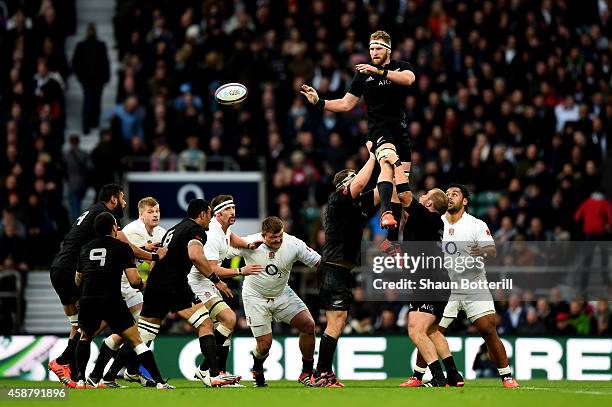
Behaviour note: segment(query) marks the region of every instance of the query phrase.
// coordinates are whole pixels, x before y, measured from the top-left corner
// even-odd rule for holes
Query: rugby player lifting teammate
[[[283,221],[277,217],[271,216],[263,220],[261,232],[245,237],[248,242],[262,241],[265,243],[254,250],[232,250],[232,254],[242,256],[247,264],[266,264],[264,272],[245,277],[242,289],[242,296],[247,322],[258,344],[252,354],[254,361],[252,373],[256,387],[266,387],[263,365],[272,345],[272,321],[283,321],[299,331],[299,345],[302,356],[302,371],[298,379],[300,383],[309,386],[313,369],[315,344],[315,325],[314,320],[305,304],[288,285],[289,276],[294,263],[299,261],[310,267],[316,267],[320,261],[320,255],[309,247],[301,240],[284,232]]]
[[[74,362],[74,352],[80,336],[78,329],[78,301],[80,297],[80,289],[75,285],[74,276],[79,252],[82,247],[96,237],[94,226],[94,220],[98,214],[105,212],[111,213],[118,221],[123,217],[123,210],[126,205],[123,189],[119,184],[107,184],[99,191],[98,202],[91,206],[77,218],[64,240],[61,248],[50,267],[50,276],[52,284],[60,299],[71,326],[68,343],[62,354],[56,359],[51,361],[48,367],[59,379],[65,386],[73,387],[77,384],[71,379],[71,371],[70,364]],[[149,253],[131,244],[130,245],[136,257],[146,260],[157,260],[165,255],[166,250],[162,249],[155,253]],[[120,230],[116,236],[124,242],[130,243]]]
[[[377,31],[370,36],[369,50],[372,64],[359,64],[355,67],[357,71],[348,91],[342,99],[326,100],[320,99],[315,89],[304,84],[301,91],[308,101],[321,109],[336,112],[347,112],[353,109],[363,96],[367,105],[368,127],[368,140],[374,143],[374,150],[381,169],[377,186],[381,201],[382,213],[380,221],[381,227],[389,229],[388,241],[398,241],[398,226],[402,213],[402,208],[395,193],[393,179],[395,166],[400,166],[408,174],[410,170],[411,152],[407,129],[405,100],[407,93],[407,87],[416,81],[412,66],[408,62],[391,60],[391,38],[385,31]],[[396,162],[390,163],[383,158],[391,153],[395,153],[400,158]]]
[[[450,299],[444,310],[442,319],[437,332],[432,335],[432,339],[447,369],[453,368],[455,364],[444,335],[447,329],[456,318],[459,310],[464,310],[468,318],[484,339],[492,359],[496,363],[503,386],[507,388],[520,387],[512,375],[505,349],[496,331],[495,307],[489,291],[452,290]],[[486,258],[492,258],[496,256],[495,243],[485,222],[478,219],[466,212],[466,207],[469,201],[469,193],[464,186],[457,184],[451,184],[446,192],[449,201],[447,213],[442,218],[444,225],[444,233],[443,242],[456,242],[457,256],[482,256]],[[486,282],[486,276],[484,268],[476,268],[472,270],[459,272],[451,269],[451,280],[455,281],[460,277],[476,281]],[[427,366],[419,352],[413,376],[404,383],[404,387],[414,387],[420,385]],[[449,384],[463,386],[463,378],[453,383],[449,379]]]
[[[82,295],[80,301],[80,316],[79,325],[82,333],[76,349],[77,384],[76,388],[107,387],[103,385],[93,386],[85,383],[85,371],[90,355],[91,342],[104,320],[114,333],[119,335],[127,341],[143,365],[152,376],[158,389],[175,389],[164,381],[159,371],[152,352],[143,342],[130,312],[122,296],[120,285],[121,278],[124,274],[132,287],[142,290],[145,284],[138,274],[133,253],[129,245],[116,239],[118,228],[115,218],[109,212],[103,212],[95,217],[94,228],[98,237],[87,244],[81,249],[75,277],[75,284],[82,287]]]
[[[333,180],[335,190],[328,199],[324,220],[325,242],[322,251],[321,263],[317,271],[320,307],[325,310],[327,325],[320,341],[319,356],[316,370],[311,379],[311,385],[318,387],[344,387],[337,379],[332,369],[332,364],[338,340],[345,325],[352,295],[352,281],[351,270],[360,263],[360,253],[363,230],[368,220],[376,211],[376,206],[379,202],[378,194],[375,189],[362,193],[366,187],[376,163],[374,154],[370,153],[370,158],[358,173],[347,169],[336,173]],[[369,150],[373,143],[367,142]]]
[[[408,179],[401,168],[395,167],[395,173],[397,193],[404,208],[408,215],[408,219],[404,228],[403,241],[426,242],[432,242],[432,246],[427,246],[424,250],[426,255],[442,258],[443,254],[439,246],[442,239],[444,226],[440,216],[444,214],[448,207],[448,200],[446,194],[438,188],[431,189],[416,202],[410,189]],[[423,356],[432,373],[433,379],[423,386],[428,387],[444,387],[449,385],[440,364],[436,347],[437,343],[433,341],[432,335],[437,332],[437,328],[450,295],[450,289],[433,289],[419,292],[417,297],[408,304],[408,335]],[[431,269],[422,268],[416,271],[420,278],[424,277],[435,283],[449,284],[448,271],[443,267]],[[456,380],[456,368],[447,371],[448,379],[452,381]],[[391,153],[385,160],[392,162],[397,159]]]

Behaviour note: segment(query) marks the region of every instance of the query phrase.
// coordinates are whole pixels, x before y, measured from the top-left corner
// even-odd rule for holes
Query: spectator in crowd
[[[203,151],[199,149],[199,140],[197,135],[193,134],[189,136],[188,135],[186,143],[188,147],[180,153],[178,157],[178,171],[204,171],[206,164],[205,160],[206,156]]]
[[[120,170],[120,164],[116,146],[117,143],[113,142],[112,132],[108,129],[102,129],[100,132],[100,139],[97,145],[91,152],[91,158],[92,168],[90,181],[96,192],[96,197],[103,185],[115,182],[116,173]]]
[[[606,238],[612,231],[612,202],[608,199],[599,191],[595,191],[590,196],[582,202],[576,211],[574,218],[576,222],[582,222],[582,231],[584,234],[584,240],[589,243],[584,244],[582,269],[581,288],[583,293],[585,293],[589,282],[595,249],[599,246],[601,262],[600,260],[602,282],[605,286],[612,287],[608,269],[608,253],[606,244],[596,244],[607,239]]]
[[[536,311],[538,319],[546,328],[548,330],[553,329],[555,321],[554,316],[549,305],[548,301],[545,297],[541,297],[537,299]]]
[[[168,146],[164,138],[159,138],[154,141],[154,149],[152,153],[150,158],[151,166],[150,170],[153,172],[166,171],[176,171],[176,155]]]
[[[79,147],[80,140],[78,135],[71,135],[69,139],[69,149],[64,156],[66,187],[67,187],[71,221],[74,222],[81,214],[81,204],[84,196],[89,186],[89,178],[92,168],[89,155]]]
[[[97,38],[96,26],[93,22],[88,25],[85,39],[77,44],[72,61],[73,70],[82,86],[83,92],[82,125],[82,130],[83,134],[89,134],[91,128],[97,128],[99,124],[101,100],[104,87],[110,78],[110,66],[108,58],[107,49],[105,43]]]
[[[476,378],[493,378],[498,377],[497,365],[490,357],[486,343],[483,343],[480,347],[476,355],[473,363],[472,368],[476,374]]]
[[[130,145],[133,138],[139,138],[142,143],[145,143],[143,126],[144,118],[144,110],[139,105],[138,98],[135,96],[130,96],[125,99],[125,102],[116,106],[112,112],[112,119],[116,124],[115,126],[121,139],[125,144]]]
[[[610,324],[611,317],[610,306],[610,302],[602,298],[597,301],[594,317],[596,321],[596,336],[611,336],[612,332]]]
[[[516,334],[518,327],[524,324],[526,319],[526,310],[521,304],[519,296],[516,294],[511,294],[509,298],[508,306],[507,310],[503,313],[502,318],[502,334],[509,335]]]
[[[25,239],[17,234],[17,225],[12,222],[8,222],[3,225],[3,232],[0,238],[0,269],[5,270],[12,270],[27,271],[29,267],[27,263],[28,255],[26,248],[26,243]]]
[[[584,301],[578,298],[576,298],[570,302],[569,319],[569,324],[573,327],[577,334],[583,336],[587,336],[594,332],[594,321],[590,315],[586,312]]]
[[[547,326],[539,319],[537,311],[533,308],[529,308],[526,315],[526,319],[524,323],[517,328],[516,335],[533,336],[539,336],[546,335],[548,332]]]
[[[565,312],[561,312],[556,315],[556,324],[554,332],[556,335],[565,336],[571,336],[576,335],[576,330],[569,322],[569,314]]]

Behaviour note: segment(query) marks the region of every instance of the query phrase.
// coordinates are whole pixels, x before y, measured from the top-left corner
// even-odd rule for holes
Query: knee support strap
[[[210,315],[213,320],[216,320],[217,315],[221,312],[226,309],[229,309],[229,306],[222,300],[220,300],[216,302],[209,308],[209,311]]]
[[[155,324],[141,320],[138,323],[138,328],[141,338],[145,344],[150,344],[156,337],[159,332],[160,325]]]
[[[209,313],[210,312],[206,311],[205,307],[202,307],[197,310],[194,313],[188,320],[188,321],[196,330],[208,317],[209,319]]]

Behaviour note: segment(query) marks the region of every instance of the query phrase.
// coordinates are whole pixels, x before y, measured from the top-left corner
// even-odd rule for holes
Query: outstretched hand
[[[301,89],[300,93],[306,97],[310,103],[314,105],[315,104],[319,101],[319,97],[317,91],[312,87],[305,84],[303,84],[301,88]]]

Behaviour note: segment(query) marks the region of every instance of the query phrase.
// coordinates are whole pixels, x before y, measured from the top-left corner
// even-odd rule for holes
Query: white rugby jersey
[[[263,244],[254,250],[232,248],[232,254],[242,256],[247,265],[258,264],[264,266],[264,271],[256,275],[245,276],[242,289],[243,296],[258,296],[266,298],[274,298],[280,296],[288,283],[289,275],[292,269],[293,264],[300,261],[309,267],[315,267],[322,257],[315,251],[310,248],[301,240],[284,232],[281,247],[275,251]],[[249,242],[263,240],[262,234],[258,233],[244,237]]]
[[[155,244],[160,243],[166,231],[163,227],[159,226],[154,227],[153,231],[153,235],[149,235],[147,231],[144,222],[140,219],[138,219],[125,226],[125,227],[121,229],[131,243],[138,247],[143,247],[146,243],[151,242]]]
[[[206,233],[207,239],[204,248],[204,253],[207,260],[216,260],[220,266],[221,262],[229,256],[230,246],[231,226],[228,227],[226,232],[223,232],[221,223],[215,218],[210,221],[209,229]],[[195,266],[192,266],[190,273],[190,277],[200,280],[207,279],[206,277],[199,272]]]
[[[149,234],[144,223],[141,219],[137,219],[121,229],[131,243],[138,247],[143,247],[146,243],[150,242],[155,244],[160,243],[166,232],[164,228],[158,225],[153,230],[153,235],[149,235]],[[130,285],[128,280],[125,274],[122,275],[122,289],[129,289]],[[142,262],[142,260],[137,259],[138,262]]]
[[[443,249],[446,256],[459,257],[465,257],[469,256],[469,245],[479,244],[477,246],[484,247],[494,245],[494,241],[492,237],[489,229],[485,222],[473,216],[466,212],[460,218],[455,224],[450,224],[444,214],[441,218],[444,224],[444,232],[442,242]],[[482,280],[486,280],[484,267],[480,268],[473,268],[468,271],[463,270],[462,272],[458,266],[453,268],[448,268],[450,278],[454,281],[461,278],[466,278],[473,281]]]

